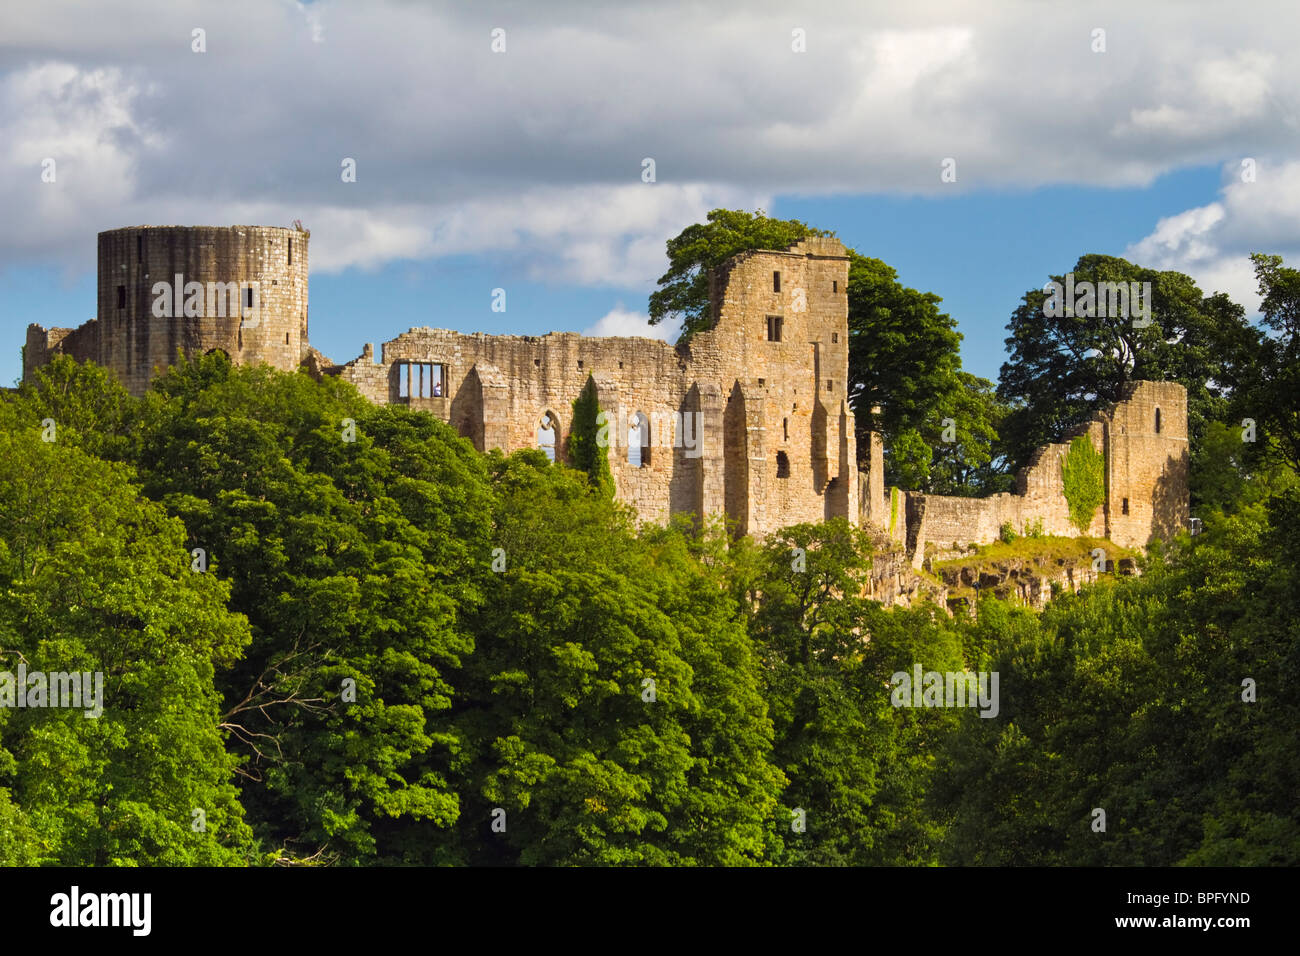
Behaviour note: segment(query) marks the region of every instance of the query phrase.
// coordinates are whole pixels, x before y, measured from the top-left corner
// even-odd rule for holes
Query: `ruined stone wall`
[[[1145,547],[1153,537],[1166,538],[1187,525],[1189,496],[1186,391],[1180,384],[1165,382],[1138,382],[1129,384],[1121,401],[1097,415],[1075,435],[1086,435],[1106,461],[1106,498],[1083,531],[1072,523],[1063,488],[1062,464],[1069,451],[1070,441],[1040,447],[1017,476],[1017,491],[979,499],[907,493],[907,550],[918,568],[928,542],[941,551],[996,541],[1005,522],[1019,535],[1038,525],[1046,535],[1105,537],[1124,547]],[[1156,430],[1156,411],[1160,411],[1160,430]]]
[[[643,519],[663,522],[673,513],[713,514],[725,511],[740,531],[759,534],[794,523],[842,516],[857,523],[859,495],[854,420],[847,403],[847,257],[837,239],[809,239],[783,252],[753,252],[732,259],[710,284],[716,324],[679,346],[644,338],[589,338],[573,333],[526,336],[467,335],[443,329],[413,329],[335,370],[376,404],[402,402],[438,415],[484,450],[496,447],[508,452],[537,446],[540,421],[556,423],[556,457],[564,460],[572,424],[572,404],[590,379],[595,382],[599,404],[609,420],[609,459],[618,497],[634,506]],[[440,365],[441,396],[423,397],[401,385],[411,363]],[[649,435],[639,465],[629,459],[630,433],[641,421]]]
[[[1187,526],[1189,515],[1188,485],[1190,462],[1186,394],[1181,384],[1165,382],[1132,382],[1110,417],[1110,453],[1107,464],[1107,506],[1109,538],[1125,547],[1144,546],[1153,535],[1166,539],[1176,531]]]

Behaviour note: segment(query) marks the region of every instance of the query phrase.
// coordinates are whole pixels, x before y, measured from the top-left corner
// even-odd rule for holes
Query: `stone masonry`
[[[1067,444],[1039,448],[1012,493],[976,500],[886,490],[879,434],[870,435],[865,472],[859,472],[853,413],[848,403],[848,257],[837,238],[808,238],[784,250],[755,251],[735,256],[710,276],[711,327],[679,345],[638,337],[591,338],[556,331],[542,336],[493,336],[416,327],[338,366],[308,345],[308,235],[301,228],[141,226],[99,233],[98,316],[76,329],[27,327],[24,377],[60,353],[106,366],[134,395],[143,395],[152,377],[184,355],[222,350],[234,361],[341,377],[377,404],[401,404],[439,416],[482,451],[540,448],[556,460],[567,461],[574,401],[590,381],[605,417],[603,437],[618,496],[647,520],[663,523],[675,514],[726,515],[737,532],[760,536],[793,523],[839,517],[879,528],[901,546],[918,567],[928,541],[941,548],[994,541],[1005,522],[1021,533],[1038,521],[1046,534],[1076,535],[1061,488],[1060,462]],[[1187,524],[1187,396],[1177,383],[1138,382],[1083,430],[1106,459],[1107,497],[1087,531],[1138,548]],[[179,291],[168,314],[159,296],[170,285]]]
[[[221,349],[235,362],[246,364],[266,363],[285,370],[296,369],[308,351],[307,318],[308,234],[305,230],[250,226],[210,227],[140,226],[101,232],[98,237],[98,316],[74,330],[29,325],[24,356],[24,378],[61,352],[81,361],[90,360],[112,371],[133,395],[143,395],[156,371],[174,363],[178,349],[186,356]],[[169,309],[159,284],[179,285],[180,299]]]
[[[784,251],[753,252],[735,257],[711,278],[710,293],[715,324],[682,345],[634,337],[591,338],[568,332],[536,336],[493,336],[424,328],[413,329],[341,366],[321,366],[320,374],[340,375],[376,403],[404,403],[439,416],[482,450],[553,447],[555,457],[564,461],[572,423],[572,403],[591,379],[606,418],[608,455],[618,497],[634,506],[641,518],[664,523],[672,514],[727,515],[739,533],[761,534],[791,524],[841,516],[857,524],[859,492],[854,418],[847,402],[847,257],[838,239],[810,238]]]

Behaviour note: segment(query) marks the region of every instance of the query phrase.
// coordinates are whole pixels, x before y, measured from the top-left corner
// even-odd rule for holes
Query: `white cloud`
[[[406,259],[489,252],[516,257],[530,276],[594,285],[651,284],[663,269],[663,242],[715,206],[755,208],[781,193],[937,193],[940,189],[1027,188],[1045,184],[1143,185],[1166,171],[1234,156],[1246,142],[1259,155],[1286,155],[1299,125],[1300,60],[1289,49],[1300,28],[1300,7],[1286,2],[1253,6],[1250,16],[1226,17],[1214,6],[1108,0],[1078,12],[1023,0],[977,6],[951,0],[883,8],[844,0],[792,10],[776,0],[736,8],[678,0],[631,2],[600,10],[572,0],[499,6],[489,21],[473,6],[391,0],[185,3],[133,0],[111,6],[49,0],[0,9],[0,202],[11,228],[0,234],[0,261],[89,262],[95,230],[137,223],[307,222],[313,229],[313,266],[327,272]],[[58,189],[39,184],[39,159],[59,159]],[[941,184],[938,163],[947,156],[958,162],[958,184]],[[1108,28],[1108,52],[1091,53],[1091,30],[1101,22]],[[358,182],[340,182],[339,160],[357,158]],[[189,30],[205,28],[208,53],[190,53]],[[489,29],[507,29],[507,53],[491,53]],[[656,159],[658,183],[641,184],[641,159]],[[791,52],[793,26],[807,30],[807,53]]]
[[[1274,162],[1258,159],[1255,182],[1242,182],[1240,162],[1229,162],[1224,169],[1225,182],[1218,201],[1158,220],[1154,231],[1125,250],[1124,257],[1150,267],[1180,271],[1192,276],[1206,294],[1222,291],[1251,311],[1258,312],[1257,284],[1249,254],[1259,252],[1282,255],[1289,265],[1300,266],[1300,236],[1294,226],[1300,219],[1300,161]]]
[[[626,310],[620,302],[593,325],[582,331],[582,335],[593,336],[642,337],[658,339],[670,342],[676,341],[680,331],[680,323],[663,323],[650,326],[648,314]]]

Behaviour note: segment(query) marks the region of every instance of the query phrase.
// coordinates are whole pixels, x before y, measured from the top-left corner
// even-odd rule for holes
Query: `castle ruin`
[[[603,433],[617,497],[633,506],[642,519],[664,523],[674,514],[725,515],[739,532],[760,536],[788,525],[837,517],[872,525],[893,536],[918,565],[926,543],[991,543],[1005,522],[1019,529],[1037,520],[1047,534],[1074,535],[1061,487],[1062,444],[1040,449],[1018,478],[1017,493],[974,499],[885,491],[880,437],[872,433],[860,472],[853,411],[848,404],[848,258],[839,239],[809,237],[784,250],[753,251],[735,256],[709,277],[713,326],[678,345],[641,337],[586,337],[573,333],[522,336],[470,334],[431,328],[414,328],[339,366],[308,344],[308,232],[270,227],[142,227],[99,233],[98,316],[75,330],[28,326],[24,378],[59,353],[104,365],[136,396],[181,353],[191,356],[221,349],[234,361],[344,378],[376,404],[401,404],[436,415],[482,451],[540,448],[552,459],[566,461],[574,399],[591,383],[605,417]],[[1188,447],[1185,391],[1175,383],[1139,382],[1112,408],[1096,416],[1085,431],[1107,463],[1107,495],[1088,532],[1140,548],[1186,524]]]

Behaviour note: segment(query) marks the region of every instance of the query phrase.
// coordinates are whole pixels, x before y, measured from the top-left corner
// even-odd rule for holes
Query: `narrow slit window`
[[[789,437],[788,418],[783,418],[783,440],[788,441]]]
[[[833,390],[833,380],[827,380],[826,386],[828,392]]]
[[[781,275],[779,271],[774,271],[773,276],[773,291],[779,293],[781,290]]]
[[[838,293],[838,281],[833,279],[833,293]]]
[[[1161,431],[1161,412],[1159,408],[1156,408],[1155,413],[1155,431],[1158,435]]]
[[[293,265],[293,239],[289,238],[287,242],[287,265]]]
[[[1122,514],[1127,516],[1130,512],[1129,505],[1129,498],[1122,498]]]

